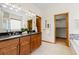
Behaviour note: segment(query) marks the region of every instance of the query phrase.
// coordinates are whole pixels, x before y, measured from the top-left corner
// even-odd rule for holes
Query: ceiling
[[[20,4],[16,4],[25,8],[29,6],[27,5],[32,5],[36,7],[42,11],[44,11],[57,5],[59,3],[18,3]]]
[[[47,10],[51,8],[55,7],[59,5],[59,3],[14,3],[12,4],[18,5],[18,6],[23,8],[25,10],[31,11],[33,13],[37,14],[41,14],[42,15],[46,13],[46,9]]]
[[[34,5],[40,9],[41,10],[45,10],[51,7],[53,7],[57,5],[54,3],[35,3],[32,5]]]

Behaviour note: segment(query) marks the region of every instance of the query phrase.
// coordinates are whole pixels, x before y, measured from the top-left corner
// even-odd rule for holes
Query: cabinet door
[[[31,35],[31,52],[37,49],[41,44],[41,35],[39,34],[34,34],[36,35]]]
[[[30,36],[25,36],[27,37],[21,37],[20,40],[20,55],[30,54]]]
[[[15,39],[12,39],[5,41],[0,42],[0,55],[18,55],[19,53],[19,43],[18,45],[19,41],[19,38]]]
[[[31,52],[35,50],[36,48],[36,35],[31,35]]]
[[[36,46],[37,44],[37,49],[41,44],[41,34],[37,34],[37,41],[36,39],[37,43]]]

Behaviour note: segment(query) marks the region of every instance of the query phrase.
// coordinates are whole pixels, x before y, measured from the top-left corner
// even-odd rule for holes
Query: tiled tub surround
[[[76,39],[74,40],[79,40],[79,34],[70,34],[70,38],[71,40]]]
[[[71,45],[74,49],[77,54],[79,54],[79,34],[70,34],[70,41]]]

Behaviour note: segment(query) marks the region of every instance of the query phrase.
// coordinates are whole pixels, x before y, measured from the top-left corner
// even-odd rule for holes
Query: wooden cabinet
[[[21,37],[20,40],[20,55],[25,55],[30,53],[30,36],[23,36],[25,37]]]
[[[36,20],[37,32],[41,32],[41,17],[37,16],[36,15]]]
[[[38,48],[41,44],[41,34],[39,33],[35,33],[37,34],[34,34],[23,36],[22,37],[9,39],[0,41],[0,55],[28,55],[29,54]]]
[[[31,52],[37,49],[41,44],[41,35],[39,34],[33,34],[35,35],[31,35]]]
[[[19,53],[19,48],[18,41],[19,43],[19,38],[14,38],[16,39],[5,40],[7,41],[1,41],[0,44],[0,55],[18,55]]]

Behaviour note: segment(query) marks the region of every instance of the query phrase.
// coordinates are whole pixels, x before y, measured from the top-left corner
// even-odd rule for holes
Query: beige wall
[[[50,24],[49,22],[50,26],[50,30],[48,29],[46,30],[50,32],[46,34],[46,32],[45,34],[43,33],[45,36],[44,35],[43,39],[51,42],[55,42],[55,35],[54,30],[55,32],[54,27],[54,15],[57,14],[64,13],[68,12],[69,14],[69,33],[72,34],[70,33],[79,34],[79,26],[78,28],[79,22],[78,24],[79,20],[79,7],[78,9],[79,4],[75,3],[77,4],[71,3],[73,4],[66,4],[68,3],[64,4],[60,3],[62,4],[57,4],[57,6],[53,7],[53,5],[51,9],[50,7],[47,11],[46,9],[46,18],[50,18],[46,20],[50,20]],[[44,32],[46,31],[42,31]],[[44,14],[44,16],[45,16],[45,15]]]

